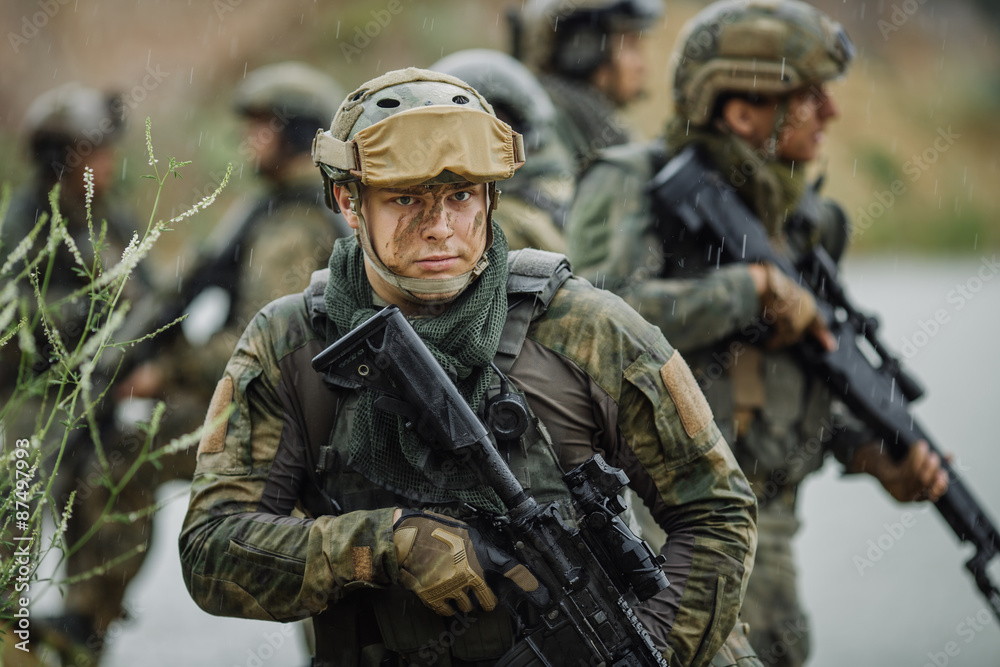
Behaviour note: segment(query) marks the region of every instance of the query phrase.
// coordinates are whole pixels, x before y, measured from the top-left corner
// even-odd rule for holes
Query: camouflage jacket
[[[864,436],[847,414],[842,414],[824,383],[807,375],[789,350],[768,351],[753,343],[763,339],[759,300],[746,264],[719,265],[705,253],[706,245],[678,228],[667,214],[659,221],[644,187],[667,160],[662,142],[620,146],[606,152],[581,179],[567,224],[568,253],[578,273],[597,285],[616,292],[665,335],[685,355],[723,433],[751,481],[762,507],[773,498],[788,495],[793,504],[798,481],[820,466],[829,451],[845,462]],[[817,198],[811,189],[802,204],[813,227],[785,230],[789,252],[795,253],[812,243],[823,243],[835,259],[841,256],[847,237],[847,220],[833,202]]]
[[[561,466],[568,469],[600,450],[612,464],[625,468],[633,487],[671,537],[664,550],[670,586],[640,614],[672,664],[708,665],[735,622],[756,546],[755,499],[680,356],[654,328],[640,318],[618,298],[572,277],[555,295],[548,310],[531,322],[524,345],[508,375],[551,434]],[[232,404],[232,415],[203,439],[180,546],[185,583],[196,602],[210,613],[286,622],[330,612],[374,590],[401,590],[392,534],[392,506],[354,509],[335,516],[322,513],[303,453],[323,445],[330,436],[302,406],[311,401],[340,407],[308,362],[331,341],[313,325],[306,296],[296,294],[271,303],[255,317],[238,344],[212,402],[208,421]],[[305,519],[289,516],[296,505],[305,511]],[[414,596],[404,604],[421,606]]]

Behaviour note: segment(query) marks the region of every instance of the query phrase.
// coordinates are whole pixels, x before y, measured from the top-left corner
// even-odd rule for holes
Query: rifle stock
[[[688,148],[667,164],[648,186],[656,211],[675,211],[674,215],[690,232],[708,240],[720,263],[769,261],[813,294],[820,313],[838,342],[837,350],[826,351],[810,339],[796,345],[796,353],[813,376],[823,379],[834,392],[881,440],[894,459],[901,460],[913,445],[922,440],[937,454],[949,476],[949,489],[934,505],[961,541],[972,543],[976,554],[965,564],[1000,622],[1000,591],[987,572],[988,563],[1000,553],[1000,536],[993,522],[913,414],[909,404],[922,396],[923,390],[877,336],[878,322],[854,308],[839,280],[836,265],[823,248],[817,246],[795,263],[774,250],[760,221],[697,149]]]
[[[520,559],[546,587],[551,602],[520,617],[529,625],[522,638],[496,665],[508,667],[605,664],[610,666],[661,667],[668,665],[629,605],[629,599],[647,599],[669,585],[659,566],[662,561],[616,515],[625,508],[616,494],[628,480],[622,471],[609,466],[597,455],[563,477],[572,494],[580,528],[566,523],[556,502],[540,504],[526,493],[493,444],[488,429],[461,396],[452,382],[397,307],[385,308],[312,359],[312,365],[332,383],[350,389],[370,388],[382,392],[374,405],[402,416],[427,442],[459,459],[468,456],[481,482],[493,488],[509,510],[503,517],[484,514],[491,523],[489,539]],[[501,595],[514,614],[518,614],[517,600],[501,588]]]

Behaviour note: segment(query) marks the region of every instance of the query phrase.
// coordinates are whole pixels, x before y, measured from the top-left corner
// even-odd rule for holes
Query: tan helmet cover
[[[471,183],[486,183],[510,178],[524,162],[524,150],[521,136],[497,118],[483,111],[455,106],[433,105],[402,111],[356,132],[351,141],[338,140],[328,131],[318,133],[314,142],[313,155],[315,161],[343,171],[348,171],[365,185],[376,187],[405,187],[426,183],[448,171]],[[412,137],[413,141],[400,141],[400,137]]]

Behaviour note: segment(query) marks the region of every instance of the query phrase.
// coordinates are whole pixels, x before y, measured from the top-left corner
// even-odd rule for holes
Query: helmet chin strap
[[[366,220],[361,209],[360,183],[352,182],[347,184],[350,195],[350,207],[359,220],[358,232],[363,252],[375,272],[387,283],[415,302],[428,305],[438,305],[447,303],[453,300],[471,284],[487,267],[489,263],[485,253],[493,243],[492,214],[496,204],[495,183],[487,183],[487,240],[483,253],[472,270],[454,277],[442,279],[416,278],[401,276],[392,272],[380,259],[371,241]],[[441,298],[429,298],[425,295],[448,295]]]

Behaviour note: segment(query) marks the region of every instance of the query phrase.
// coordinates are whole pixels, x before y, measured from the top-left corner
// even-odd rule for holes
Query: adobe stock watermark
[[[852,561],[858,571],[859,575],[864,576],[866,570],[873,567],[878,562],[905,536],[906,532],[917,524],[917,514],[927,514],[932,505],[928,504],[927,506],[914,512],[906,511],[901,514],[899,521],[891,523],[883,523],[884,531],[875,538],[867,540],[866,544],[867,548],[863,554],[856,554],[852,557]]]
[[[242,665],[234,665],[234,667],[260,667],[274,656],[280,650],[295,631],[295,624],[286,623],[280,625],[272,632],[261,633],[263,641],[255,648],[247,649],[247,658]]]
[[[699,61],[704,58],[705,52],[716,48],[719,36],[725,26],[733,22],[741,13],[747,4],[746,2],[731,5],[720,13],[714,22],[702,28],[687,41],[684,51],[684,57]],[[675,68],[678,63],[678,57],[676,54],[672,57]]]
[[[22,17],[19,32],[8,31],[7,37],[12,49],[15,54],[32,39],[40,33],[58,13],[61,8],[77,0],[37,0],[36,4],[40,11]]]
[[[420,667],[424,665],[432,665],[438,662],[443,654],[447,653],[460,637],[465,634],[479,618],[465,613],[456,613],[453,617],[446,630],[442,631],[436,638],[420,647],[417,657],[422,662],[416,663],[411,663],[409,667]]]
[[[859,205],[851,226],[851,238],[854,242],[861,236],[894,205],[898,197],[907,192],[907,184],[901,179],[895,179],[886,190],[872,192],[873,199],[867,207]],[[962,135],[952,131],[950,124],[946,129],[939,126],[937,130],[937,136],[931,145],[918,154],[913,154],[901,167],[911,183],[915,183],[941,156],[951,148]]]
[[[962,283],[957,284],[946,294],[946,302],[951,305],[951,309],[937,308],[929,319],[917,321],[919,329],[908,336],[902,336],[900,352],[907,359],[911,359],[937,336],[952,319],[952,314],[960,311],[980,293],[986,283],[990,282],[1000,271],[1000,264],[995,253],[990,257],[983,257],[975,274]]]
[[[974,616],[968,616],[956,625],[955,634],[964,641],[965,646],[972,643],[978,635],[987,627],[991,625],[992,615],[986,608],[980,608]],[[928,661],[924,663],[921,667],[945,667],[950,663],[951,659],[957,657],[961,652],[961,645],[956,641],[952,640],[945,643],[941,651],[927,652]]]
[[[286,106],[279,110],[276,106],[271,109],[270,117],[266,124],[251,132],[238,146],[238,152],[243,159],[256,165],[262,149],[270,145],[273,141],[275,136],[280,135],[292,122],[297,116],[289,111]]]
[[[784,621],[782,630],[780,630],[780,638],[767,647],[762,649],[758,648],[758,657],[766,664],[775,664],[804,638],[808,639],[809,627],[806,619],[800,616],[793,621]],[[779,633],[776,629],[775,634]]]
[[[225,15],[232,12],[243,3],[243,0],[213,0],[212,6],[221,22],[225,19]]]
[[[389,0],[384,8],[370,10],[371,20],[366,22],[363,26],[355,26],[351,41],[340,40],[340,49],[349,65],[355,56],[361,55],[362,51],[372,43],[391,22],[394,17],[403,11],[403,0]]]
[[[889,22],[882,18],[877,22],[877,26],[884,40],[887,41],[890,34],[899,30],[916,14],[922,4],[923,6],[927,0],[905,0],[901,3],[892,5],[892,10],[889,16]]]

